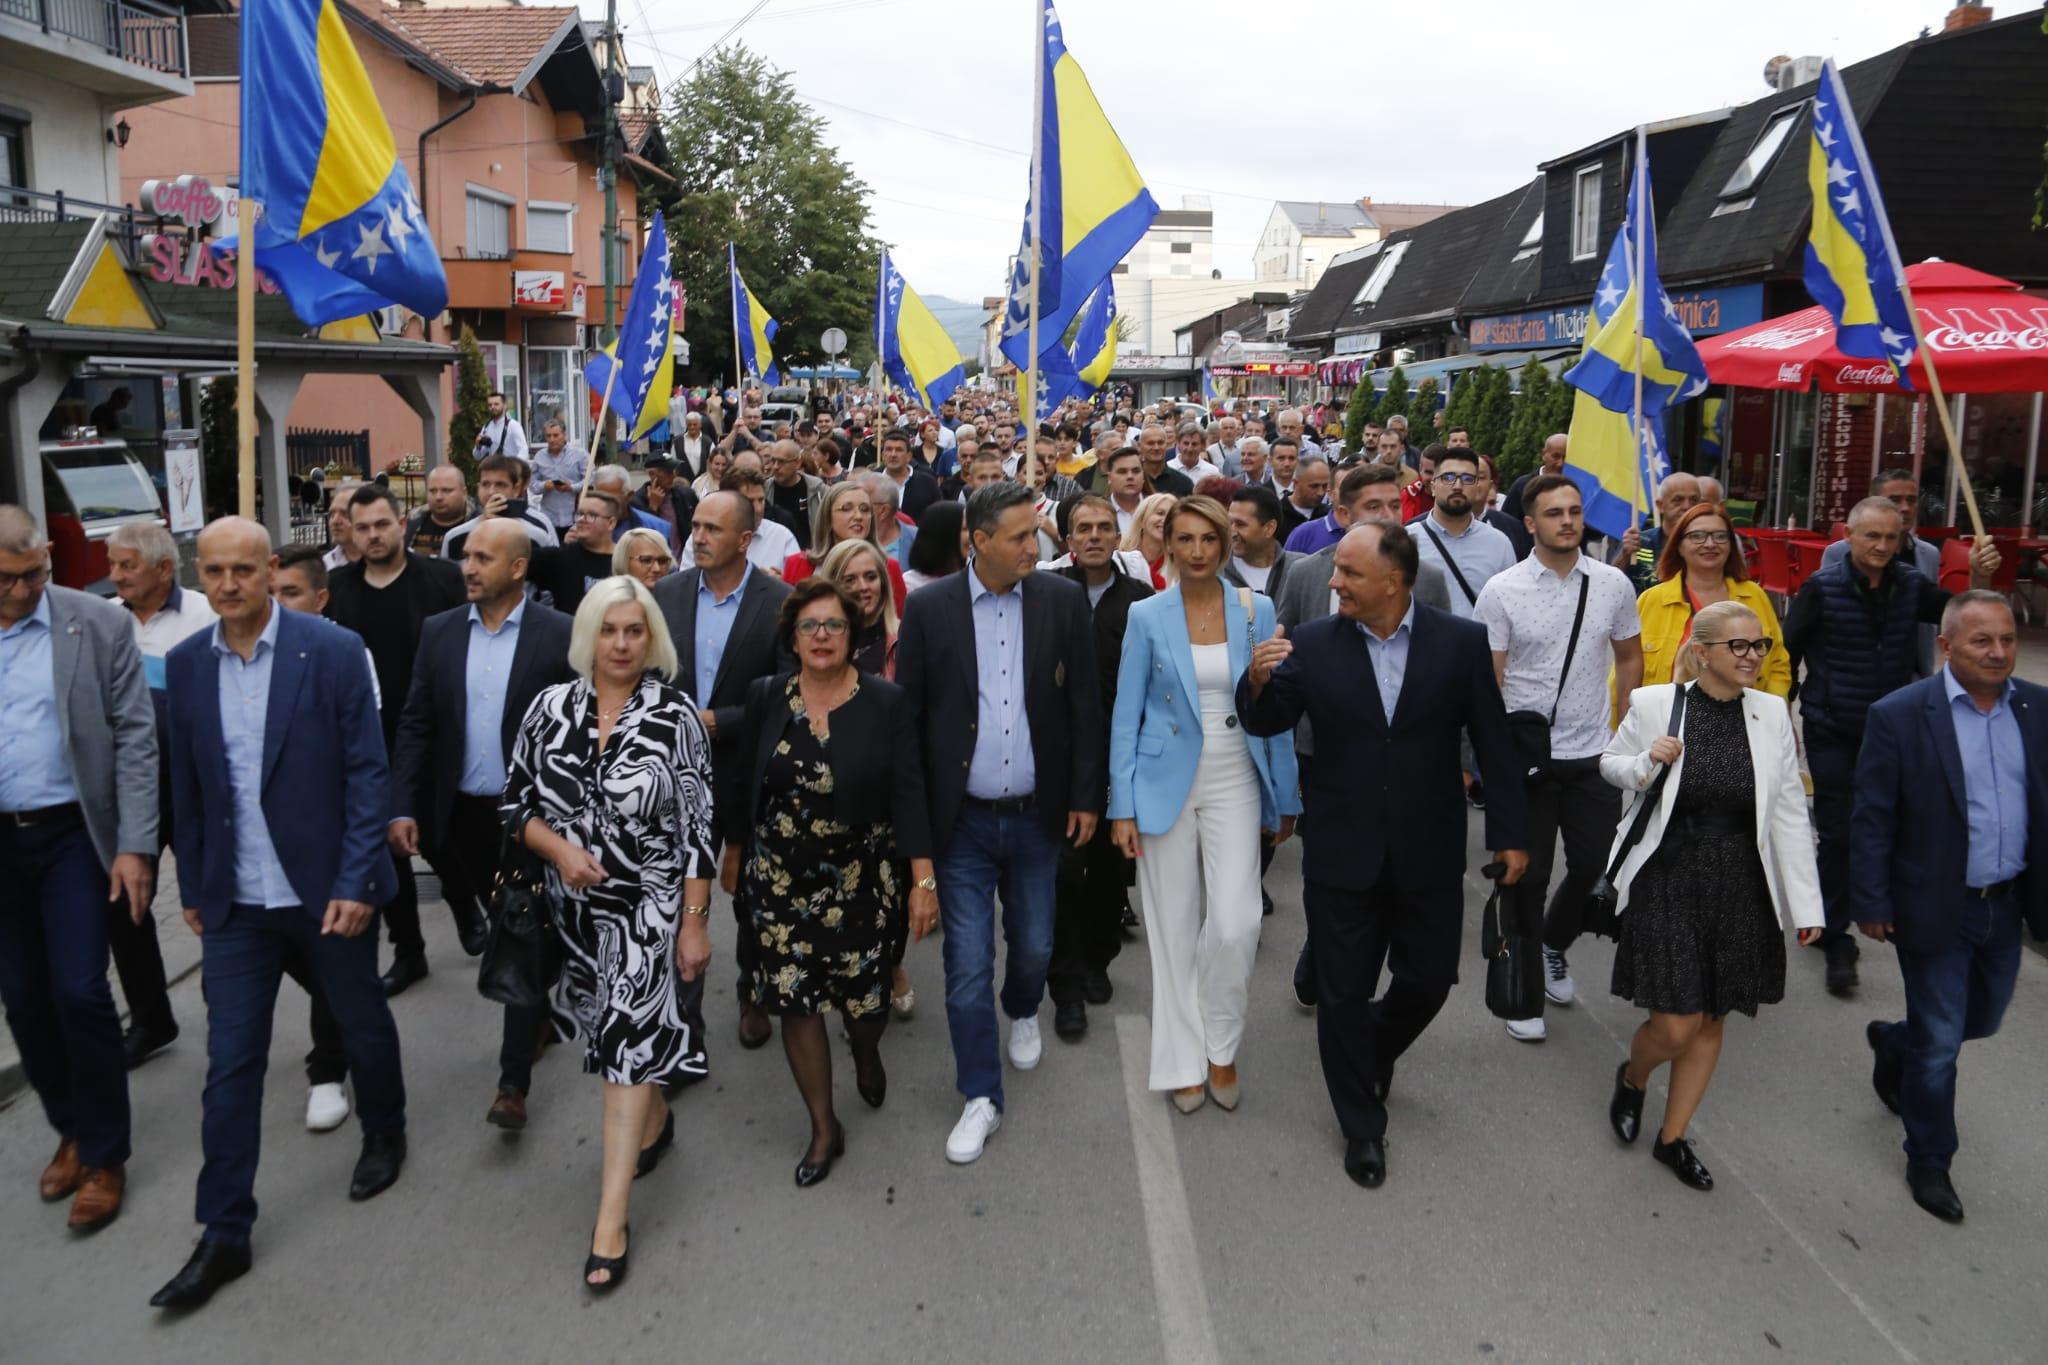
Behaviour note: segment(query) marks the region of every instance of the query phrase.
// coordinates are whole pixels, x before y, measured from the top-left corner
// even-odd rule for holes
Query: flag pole
[[[238,514],[253,521],[256,515],[256,454],[258,427],[256,411],[254,329],[257,286],[256,271],[255,226],[257,205],[247,193],[238,197],[237,289],[236,304],[238,472]],[[282,495],[283,489],[272,489],[273,502]]]
[[[1900,269],[1900,288],[1912,325],[1917,350],[1928,379],[1931,399],[1947,442],[1949,461],[1956,471],[1975,539],[1980,542],[1987,536],[1967,468],[1963,465],[1958,433],[1939,379],[1934,356],[1927,344],[1915,301]]]
[[[1653,525],[1662,526],[1653,490],[1647,487],[1651,472],[1646,463],[1644,443],[1644,380],[1646,311],[1650,281],[1645,277],[1647,224],[1651,211],[1647,173],[1646,133],[1642,125],[1638,125],[1636,154],[1634,282],[1636,296],[1635,315],[1635,349],[1632,427],[1635,442],[1636,490],[1652,513]],[[1632,499],[1631,522],[1636,521],[1637,509]]]
[[[594,430],[601,437],[609,407],[609,402],[620,364],[615,342]],[[597,463],[596,455],[587,453],[585,475],[578,494],[579,498],[589,490]]]
[[[741,316],[743,304],[742,285],[737,272],[735,246],[729,241],[729,285],[732,297],[731,311],[733,328],[735,376],[736,376],[734,410],[728,421],[727,435],[731,435],[744,411],[744,359],[741,342]]]
[[[1025,372],[1022,400],[1026,423],[1026,449],[1021,464],[1025,470],[1027,487],[1039,488],[1036,450],[1040,296],[1040,281],[1043,258],[1041,242],[1044,174],[1043,157],[1045,77],[1044,68],[1047,37],[1047,5],[1034,0],[1034,47],[1031,68],[1034,94],[1029,228],[1030,248],[1027,337],[1029,364]]]

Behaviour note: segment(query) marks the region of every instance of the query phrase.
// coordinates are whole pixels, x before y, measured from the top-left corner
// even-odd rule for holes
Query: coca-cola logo
[[[1777,379],[1779,383],[1804,384],[1803,372],[1804,362],[1799,363],[1781,364],[1778,371]]]
[[[1831,335],[1834,323],[1823,315],[1819,322],[1805,322],[1789,319],[1784,323],[1729,342],[1729,349],[1747,349],[1769,351],[1781,351],[1799,348],[1815,340]]]
[[[1837,373],[1836,384],[1843,386],[1885,387],[1893,384],[1895,376],[1893,370],[1887,362],[1861,366],[1846,365]]]
[[[1927,332],[1925,338],[1928,345],[1939,351],[1979,351],[2005,349],[2032,351],[2048,350],[2048,326],[2038,325],[2015,328],[1991,327],[1975,331],[1952,323],[1935,327]]]
[[[206,178],[187,174],[172,180],[148,180],[141,186],[141,198],[158,216],[195,225],[210,224],[235,214],[239,198],[234,190],[215,191]]]

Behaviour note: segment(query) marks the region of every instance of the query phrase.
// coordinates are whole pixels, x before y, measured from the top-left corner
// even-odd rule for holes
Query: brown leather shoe
[[[486,1123],[508,1131],[521,1131],[526,1127],[528,1119],[525,1094],[511,1087],[501,1087],[486,1116]]]
[[[742,1005],[738,1025],[738,1038],[743,1048],[750,1050],[757,1049],[769,1042],[772,1036],[772,1023],[766,1011],[754,1005]]]
[[[55,1155],[40,1177],[39,1187],[41,1198],[47,1202],[53,1202],[71,1195],[78,1190],[82,1176],[82,1169],[76,1143],[68,1138],[60,1142]]]
[[[75,1232],[94,1232],[113,1221],[120,1214],[125,1190],[125,1166],[86,1169],[70,1210],[68,1225]]]

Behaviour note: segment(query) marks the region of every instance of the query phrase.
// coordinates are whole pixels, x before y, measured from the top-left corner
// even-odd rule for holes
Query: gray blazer
[[[1291,632],[1306,622],[1330,616],[1331,590],[1329,586],[1337,546],[1333,544],[1309,556],[1297,556],[1274,598],[1277,624]],[[1448,612],[1450,607],[1446,576],[1440,567],[1426,561],[1420,563],[1413,595],[1417,602]],[[1313,755],[1313,735],[1306,717],[1296,726],[1295,745],[1297,756]]]
[[[95,850],[108,868],[117,854],[132,853],[154,858],[158,851],[158,748],[154,710],[130,614],[119,605],[87,593],[53,585],[46,588],[51,614],[53,667],[58,714],[74,783]]]

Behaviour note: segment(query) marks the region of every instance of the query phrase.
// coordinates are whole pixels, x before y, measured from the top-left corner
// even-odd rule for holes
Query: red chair
[[[1768,534],[1760,531],[1751,533],[1754,551],[1749,558],[1748,565],[1751,575],[1767,592],[1783,596],[1790,596],[1789,541],[1781,534]]]
[[[1796,595],[1806,579],[1819,570],[1826,550],[1832,542],[1819,537],[1804,536],[1787,539],[1784,543],[1787,560],[1787,596]]]

